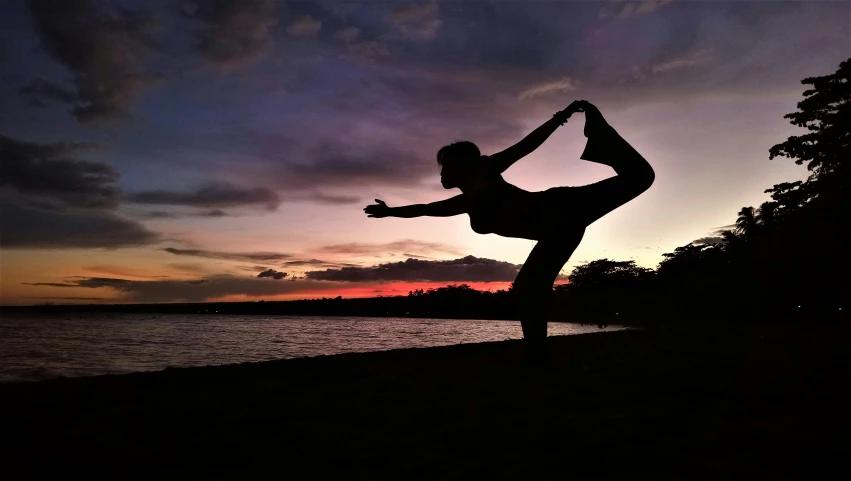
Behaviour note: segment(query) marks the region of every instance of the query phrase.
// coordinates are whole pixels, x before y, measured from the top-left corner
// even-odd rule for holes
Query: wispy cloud
[[[340,41],[347,43],[352,42],[357,39],[360,34],[360,29],[354,26],[347,26],[337,31],[333,36],[334,39]]]
[[[437,242],[429,242],[408,239],[385,243],[351,243],[328,245],[320,247],[316,249],[316,253],[355,255],[396,255],[407,252],[435,253],[442,254],[463,255],[462,251],[457,247]]]
[[[623,1],[617,0],[603,6],[599,12],[598,17],[602,19],[612,18],[625,19],[635,16],[648,14],[653,12],[665,5],[672,3],[675,0],[646,0],[635,2]]]
[[[707,63],[713,59],[713,49],[708,48],[699,50],[678,58],[673,59],[653,65],[650,70],[655,74],[662,72],[690,67]]]
[[[567,77],[555,81],[547,82],[530,87],[522,91],[518,97],[519,100],[555,93],[571,91],[577,89],[580,84],[580,81]]]
[[[207,258],[225,260],[256,262],[272,262],[285,260],[293,257],[293,254],[269,252],[235,252],[213,251],[197,249],[181,249],[168,247],[162,250],[175,255]]]
[[[295,37],[303,37],[316,35],[321,29],[322,25],[322,21],[317,20],[309,15],[303,15],[290,23],[286,28],[288,34]]]
[[[428,0],[424,2],[411,3],[407,5],[395,6],[388,12],[384,16],[385,21],[391,25],[398,31],[406,36],[423,39],[430,39],[435,37],[442,23],[439,17],[439,7],[436,0]]]

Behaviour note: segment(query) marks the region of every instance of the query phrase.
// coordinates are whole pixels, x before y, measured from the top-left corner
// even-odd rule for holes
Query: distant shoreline
[[[116,313],[143,313],[209,315],[270,315],[379,317],[484,320],[516,320],[504,306],[498,305],[474,308],[465,312],[463,303],[437,305],[432,308],[413,308],[407,304],[411,298],[404,296],[391,297],[306,299],[302,300],[280,301],[216,302],[191,303],[110,304],[79,304],[12,306],[0,306],[0,315],[4,312],[35,313],[72,313],[93,312]],[[598,324],[597,321],[553,317],[550,322],[560,322]],[[616,319],[607,319],[604,324],[623,324]]]
[[[400,318],[423,319],[454,320],[487,321],[512,321],[519,322],[519,320],[506,317],[492,319],[476,317],[469,317],[435,316],[424,314],[420,315],[408,314],[379,314],[373,315],[340,313],[316,314],[265,313],[261,312],[191,312],[159,310],[120,310],[116,309],[104,310],[94,309],[90,310],[84,309],[37,309],[44,306],[15,306],[15,309],[0,307],[0,314],[7,310],[11,312],[36,312],[44,314],[63,313],[123,313],[132,314],[137,313],[195,315],[203,316],[210,315],[235,315],[258,316],[283,316],[306,317],[353,317],[376,318]],[[598,325],[599,322],[575,320],[552,319],[547,322],[555,322],[573,324]],[[606,323],[602,325],[612,327],[621,326],[621,324],[612,324]],[[622,327],[628,327],[625,323]]]

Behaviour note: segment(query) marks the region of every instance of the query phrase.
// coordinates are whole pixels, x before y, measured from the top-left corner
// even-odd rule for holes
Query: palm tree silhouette
[[[747,239],[749,234],[753,234],[758,223],[757,220],[757,211],[752,207],[744,207],[738,212],[738,217],[735,223],[735,233]]]

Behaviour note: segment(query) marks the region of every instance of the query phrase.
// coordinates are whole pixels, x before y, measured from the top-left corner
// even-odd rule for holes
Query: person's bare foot
[[[585,114],[585,124],[583,133],[586,138],[597,135],[606,129],[610,129],[611,128],[603,117],[600,111],[591,103],[585,100],[577,101],[581,107],[581,111]]]

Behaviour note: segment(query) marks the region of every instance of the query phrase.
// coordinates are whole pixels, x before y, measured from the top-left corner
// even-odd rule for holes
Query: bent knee
[[[639,184],[643,187],[642,192],[648,189],[655,181],[656,176],[654,170],[648,166],[645,172],[642,173],[639,177]]]
[[[636,191],[636,196],[650,188],[655,181],[655,172],[648,164],[647,166],[633,171],[625,175],[625,177],[629,178],[629,182],[633,190]]]

